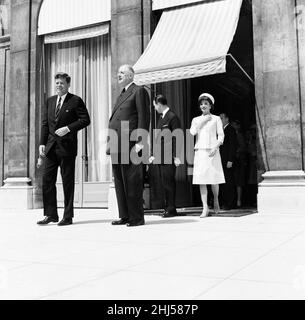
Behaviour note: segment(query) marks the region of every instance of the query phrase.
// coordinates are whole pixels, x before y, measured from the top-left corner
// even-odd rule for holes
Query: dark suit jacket
[[[118,97],[116,102],[111,116],[109,122],[109,129],[115,130],[117,134],[118,138],[118,145],[112,145],[110,151],[110,145],[108,140],[107,150],[107,154],[121,152],[121,133],[124,137],[128,136],[129,139],[133,130],[138,129],[144,129],[148,132],[149,128],[150,118],[150,109],[149,107],[150,103],[149,96],[146,90],[142,87],[135,85],[133,82],[128,89]],[[129,152],[132,147],[138,142],[146,145],[147,141],[141,141],[140,137],[135,141],[130,141],[129,148],[125,151]],[[121,132],[121,122],[123,121],[128,122],[129,126],[129,130],[125,132]]]
[[[57,121],[55,121],[55,112],[57,99],[57,95],[51,97],[47,99],[43,114],[40,144],[46,146],[45,154],[47,155],[51,148],[56,143],[60,151],[61,156],[77,156],[77,132],[90,124],[90,118],[88,112],[82,99],[75,95],[68,93],[62,105]],[[58,129],[66,126],[69,128],[70,132],[66,135],[62,137],[57,136],[54,132]]]
[[[164,118],[159,120],[157,127],[158,133],[154,142],[154,150],[153,152],[158,164],[158,155],[154,152],[160,150],[161,152],[161,157],[160,159],[162,164],[169,164],[168,161],[172,161],[174,157],[181,158],[182,143],[176,143],[176,137],[172,136],[172,132],[177,129],[181,129],[181,125],[180,120],[176,114],[169,109]],[[169,150],[172,150],[171,159],[167,156],[166,152],[169,152]],[[164,156],[166,156],[166,160],[165,162]]]
[[[237,142],[237,138],[235,129],[229,124],[228,124],[226,128],[224,130],[224,134],[225,136],[223,144],[220,147],[220,152],[223,165],[226,167],[227,162],[234,162],[236,158]]]

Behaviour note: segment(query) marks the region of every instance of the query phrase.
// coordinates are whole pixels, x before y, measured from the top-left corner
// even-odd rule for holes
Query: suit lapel
[[[169,109],[165,116],[162,120],[162,124],[163,124],[167,123],[169,116],[170,111]]]
[[[57,99],[57,95],[53,97],[53,101],[51,103],[50,113],[49,115],[52,121],[54,120],[55,122],[55,112]]]
[[[126,101],[128,97],[132,94],[132,90],[135,85],[136,84],[132,83],[129,88],[128,88],[126,92],[122,93],[118,98],[117,100],[114,108],[110,119],[111,119],[121,104]]]
[[[160,119],[158,123],[157,124],[157,129],[159,129],[157,136],[157,140],[159,136],[160,135],[162,130],[162,126],[168,122],[169,114],[170,110],[169,109],[164,118]]]
[[[229,131],[230,130],[229,126],[230,128],[230,124],[229,124],[225,127],[224,131]]]
[[[158,128],[161,129],[162,127],[162,125],[166,124],[168,120],[169,116],[170,109],[169,111],[168,109],[168,111],[164,117],[165,118],[160,119],[159,123],[158,124]]]
[[[159,118],[157,122],[157,129],[161,129],[162,123],[163,118],[162,120],[161,117],[161,115],[159,115]]]

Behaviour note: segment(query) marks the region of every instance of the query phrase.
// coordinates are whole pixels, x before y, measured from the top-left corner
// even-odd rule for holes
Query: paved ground
[[[252,299],[305,299],[305,216],[261,216],[257,214],[240,217],[212,217],[201,219],[195,216],[179,217],[165,220],[157,216],[147,216],[147,225],[134,228],[110,225],[111,217],[107,210],[77,210],[74,226],[60,227],[54,224],[43,227],[36,225],[36,221],[42,217],[42,210],[24,212],[10,211],[0,211],[0,299],[129,299]]]

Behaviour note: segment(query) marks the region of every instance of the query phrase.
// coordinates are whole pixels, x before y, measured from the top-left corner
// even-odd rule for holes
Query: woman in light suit
[[[221,118],[211,114],[211,110],[213,110],[215,101],[212,95],[203,92],[198,99],[199,107],[202,113],[202,115],[193,119],[191,124],[190,133],[197,137],[195,146],[195,150],[193,174],[193,184],[200,185],[200,190],[203,206],[203,210],[200,217],[207,217],[209,210],[207,202],[207,189],[206,185],[211,184],[214,198],[214,210],[216,214],[219,212],[219,204],[218,200],[219,188],[219,184],[225,183],[225,180],[220,156],[219,147],[224,141],[224,133]]]

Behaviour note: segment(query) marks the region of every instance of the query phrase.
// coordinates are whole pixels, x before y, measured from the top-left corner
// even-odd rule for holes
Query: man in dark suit
[[[109,131],[116,133],[117,139],[115,144],[111,140],[111,136],[108,142],[107,153],[111,155],[114,180],[119,212],[119,220],[113,221],[111,225],[122,225],[126,224],[128,227],[144,225],[143,194],[143,161],[135,161],[138,155],[144,156],[148,151],[147,142],[150,118],[150,102],[148,92],[143,88],[133,83],[134,75],[134,69],[129,65],[124,65],[119,68],[117,78],[122,91],[115,104],[109,123]],[[146,138],[136,133],[140,130],[146,131]]]
[[[225,184],[220,185],[220,195],[222,206],[224,210],[229,210],[234,208],[234,204],[236,195],[236,190],[234,174],[234,168],[233,170],[236,155],[237,145],[237,138],[235,129],[231,126],[228,114],[223,111],[220,115],[223,124],[225,139],[224,137],[224,142],[220,147],[220,151],[222,163],[225,179]]]
[[[167,100],[161,93],[154,98],[153,103],[156,111],[160,114],[160,118],[157,124],[157,136],[154,145],[154,155],[150,157],[149,162],[159,164],[159,169],[163,188],[164,204],[164,212],[162,216],[164,218],[175,217],[177,214],[175,202],[176,190],[176,186],[175,175],[176,169],[181,163],[180,158],[181,148],[183,143],[183,132],[178,130],[181,128],[180,118],[171,110],[169,108],[167,104]],[[177,137],[182,139],[181,141],[177,141]],[[172,133],[176,130],[175,134]]]
[[[58,167],[60,167],[64,192],[64,201],[65,205],[63,219],[57,224],[60,226],[71,225],[74,214],[73,210],[75,179],[75,160],[77,153],[77,132],[90,124],[90,117],[83,101],[81,98],[68,92],[70,86],[71,78],[65,73],[58,73],[55,77],[55,82],[57,95],[48,98],[44,109],[41,130],[41,137],[39,151],[40,156],[45,158],[45,165],[43,175],[43,199],[45,219],[38,222],[39,225],[45,225],[51,222],[58,222],[57,202],[56,193],[56,183]]]

